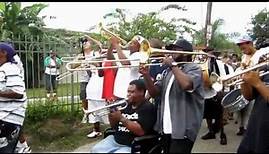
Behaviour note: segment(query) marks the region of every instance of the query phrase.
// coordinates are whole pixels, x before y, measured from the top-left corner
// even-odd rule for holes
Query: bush
[[[43,102],[39,101],[41,102],[37,102],[29,104],[28,105],[26,111],[26,116],[25,118],[27,123],[31,122],[32,123],[43,121],[51,117],[59,116],[61,117],[65,117],[64,119],[68,121],[69,121],[76,118],[82,118],[82,114],[80,110],[79,104],[66,104],[63,102],[56,101],[54,102],[49,101]],[[73,111],[71,111],[71,105],[73,105]]]

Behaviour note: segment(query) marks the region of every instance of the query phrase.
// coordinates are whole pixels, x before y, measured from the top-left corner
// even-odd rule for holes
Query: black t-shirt
[[[255,153],[269,153],[269,132],[268,134],[269,126],[269,103],[256,91],[258,90],[254,90],[254,94],[255,100],[254,104],[248,123],[247,131],[243,138],[241,143],[240,145],[241,149],[242,147],[248,151],[245,152],[252,151]],[[266,75],[260,78],[264,81],[269,87],[269,75]]]
[[[154,124],[155,124],[156,120],[156,110],[153,104],[148,102],[148,101],[143,102],[138,108],[134,109],[133,110],[131,105],[128,105],[123,111],[122,109],[122,114],[125,118],[130,120],[132,121],[136,121],[140,124],[142,128],[145,132],[145,134],[149,134],[152,133]],[[137,137],[138,136],[134,134],[123,125],[122,124],[120,121],[117,126],[116,124],[116,131],[114,135],[115,139],[117,143],[130,146],[135,137]]]

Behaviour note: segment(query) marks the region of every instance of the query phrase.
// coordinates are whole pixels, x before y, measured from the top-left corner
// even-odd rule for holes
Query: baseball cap
[[[15,62],[14,58],[13,57],[16,53],[12,45],[11,45],[7,43],[0,43],[0,49],[5,50],[7,53],[7,61],[10,62]]]
[[[173,44],[170,44],[164,47],[168,50],[174,49],[172,48],[174,47],[178,47],[182,49],[184,51],[193,51],[193,47],[192,44],[187,41],[188,40],[182,39],[178,39],[180,40],[176,40]]]
[[[242,43],[253,42],[251,38],[249,36],[245,35],[243,36],[238,39],[237,39],[235,43],[238,45]]]

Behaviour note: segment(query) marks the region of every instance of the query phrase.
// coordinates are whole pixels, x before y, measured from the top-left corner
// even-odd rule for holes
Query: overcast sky
[[[128,14],[129,17],[133,17],[139,13],[146,13],[152,11],[156,11],[160,9],[160,8],[169,4],[177,4],[184,7],[189,10],[184,12],[173,9],[166,11],[161,14],[161,18],[165,20],[174,17],[184,17],[190,19],[198,24],[194,27],[198,30],[204,27],[205,23],[207,2],[139,2],[53,2],[44,2],[50,5],[39,14],[42,16],[46,15],[48,16],[45,20],[46,27],[53,28],[62,28],[70,30],[81,31],[86,31],[90,27],[98,23],[103,20],[103,16],[107,13],[111,12],[117,8],[127,9],[129,13]],[[246,33],[246,29],[250,26],[251,17],[258,13],[260,11],[265,8],[269,9],[269,2],[213,2],[212,10],[211,21],[213,21],[219,18],[224,19],[224,25],[221,29],[222,32],[229,33],[233,32]],[[22,5],[25,6],[32,5],[34,2],[23,2]],[[49,19],[49,16],[55,16],[57,19]]]

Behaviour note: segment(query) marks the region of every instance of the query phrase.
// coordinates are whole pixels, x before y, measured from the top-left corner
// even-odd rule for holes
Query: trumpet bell
[[[152,49],[151,49],[149,41],[145,39],[145,40],[142,41],[140,47],[140,52],[142,52],[148,55],[148,58],[152,52]]]

